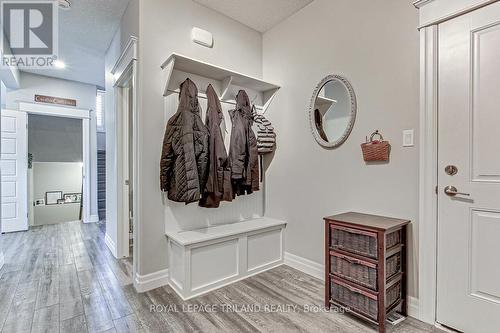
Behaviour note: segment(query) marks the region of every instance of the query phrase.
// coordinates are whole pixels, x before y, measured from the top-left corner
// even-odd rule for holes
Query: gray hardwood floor
[[[26,232],[2,235],[1,246],[4,252],[6,264],[0,271],[0,328],[2,333],[23,332],[228,332],[376,332],[373,327],[342,313],[321,311],[323,289],[321,281],[286,266],[280,267],[220,289],[190,301],[183,302],[170,287],[159,288],[143,294],[136,293],[132,285],[130,260],[115,260],[104,244],[104,234],[97,224],[72,222],[33,228]],[[411,318],[390,330],[403,333],[438,331]]]

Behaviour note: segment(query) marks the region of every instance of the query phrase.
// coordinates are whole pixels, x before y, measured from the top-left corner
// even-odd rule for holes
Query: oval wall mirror
[[[329,75],[322,80],[317,86],[313,94],[309,111],[309,117],[311,129],[314,137],[319,144],[326,148],[336,148],[346,141],[351,132],[355,122],[357,109],[356,97],[352,86],[346,78],[339,75]]]

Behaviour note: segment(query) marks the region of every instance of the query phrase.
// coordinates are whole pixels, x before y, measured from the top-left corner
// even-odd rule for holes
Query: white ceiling
[[[204,6],[219,12],[260,32],[265,32],[295,13],[313,1],[314,0],[226,0],[192,0]]]
[[[104,86],[104,55],[120,23],[121,18],[128,5],[129,0],[71,0],[72,6],[70,10],[59,10],[59,56],[67,65],[67,69],[35,70],[30,72],[38,74],[72,80]]]

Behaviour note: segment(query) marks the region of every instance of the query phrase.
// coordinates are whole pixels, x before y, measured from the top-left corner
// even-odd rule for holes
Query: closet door
[[[500,332],[500,150],[499,146],[500,126],[500,2],[491,5],[439,25],[439,91],[438,106],[439,110],[438,157],[438,271],[437,321],[460,331],[471,333]]]
[[[1,229],[2,233],[28,230],[27,205],[27,133],[26,129],[27,121],[27,115],[23,112],[6,110],[2,110],[1,113],[1,221]]]

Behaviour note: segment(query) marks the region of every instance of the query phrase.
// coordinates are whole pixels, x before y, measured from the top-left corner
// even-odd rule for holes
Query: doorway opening
[[[122,192],[118,194],[118,202],[119,200],[118,211],[119,221],[118,226],[122,240],[122,256],[133,258],[134,234],[134,165],[135,158],[134,149],[134,85],[132,77],[128,76],[119,86],[115,87],[117,94],[117,116],[118,148],[119,166],[122,172],[119,172],[119,190]]]
[[[28,114],[28,216],[29,226],[37,226],[64,222],[81,221],[83,216],[83,203],[82,199],[83,185],[83,121],[79,119],[30,114]]]
[[[116,218],[117,241],[116,252],[118,258],[128,258],[132,265],[132,273],[135,277],[137,269],[138,245],[138,234],[137,221],[135,217],[139,215],[139,207],[136,192],[138,185],[138,162],[139,158],[137,148],[137,122],[138,118],[137,103],[137,41],[136,37],[131,37],[127,46],[118,60],[111,72],[114,78],[113,86],[115,99],[115,118],[116,140],[114,145],[116,153],[116,188],[106,189],[108,195],[115,196],[117,205]],[[137,280],[134,278],[134,286]]]
[[[6,233],[28,230],[30,226],[49,224],[60,222],[79,220],[92,223],[91,210],[90,175],[91,165],[89,141],[90,133],[90,114],[87,110],[20,102],[19,111],[2,109],[2,150],[1,160],[3,168],[2,177],[2,209],[1,232]],[[61,155],[65,156],[66,162],[61,162]],[[30,131],[28,118],[32,126]],[[57,222],[51,222],[52,217]],[[27,153],[31,149],[31,156]],[[31,183],[27,180],[31,177]]]

